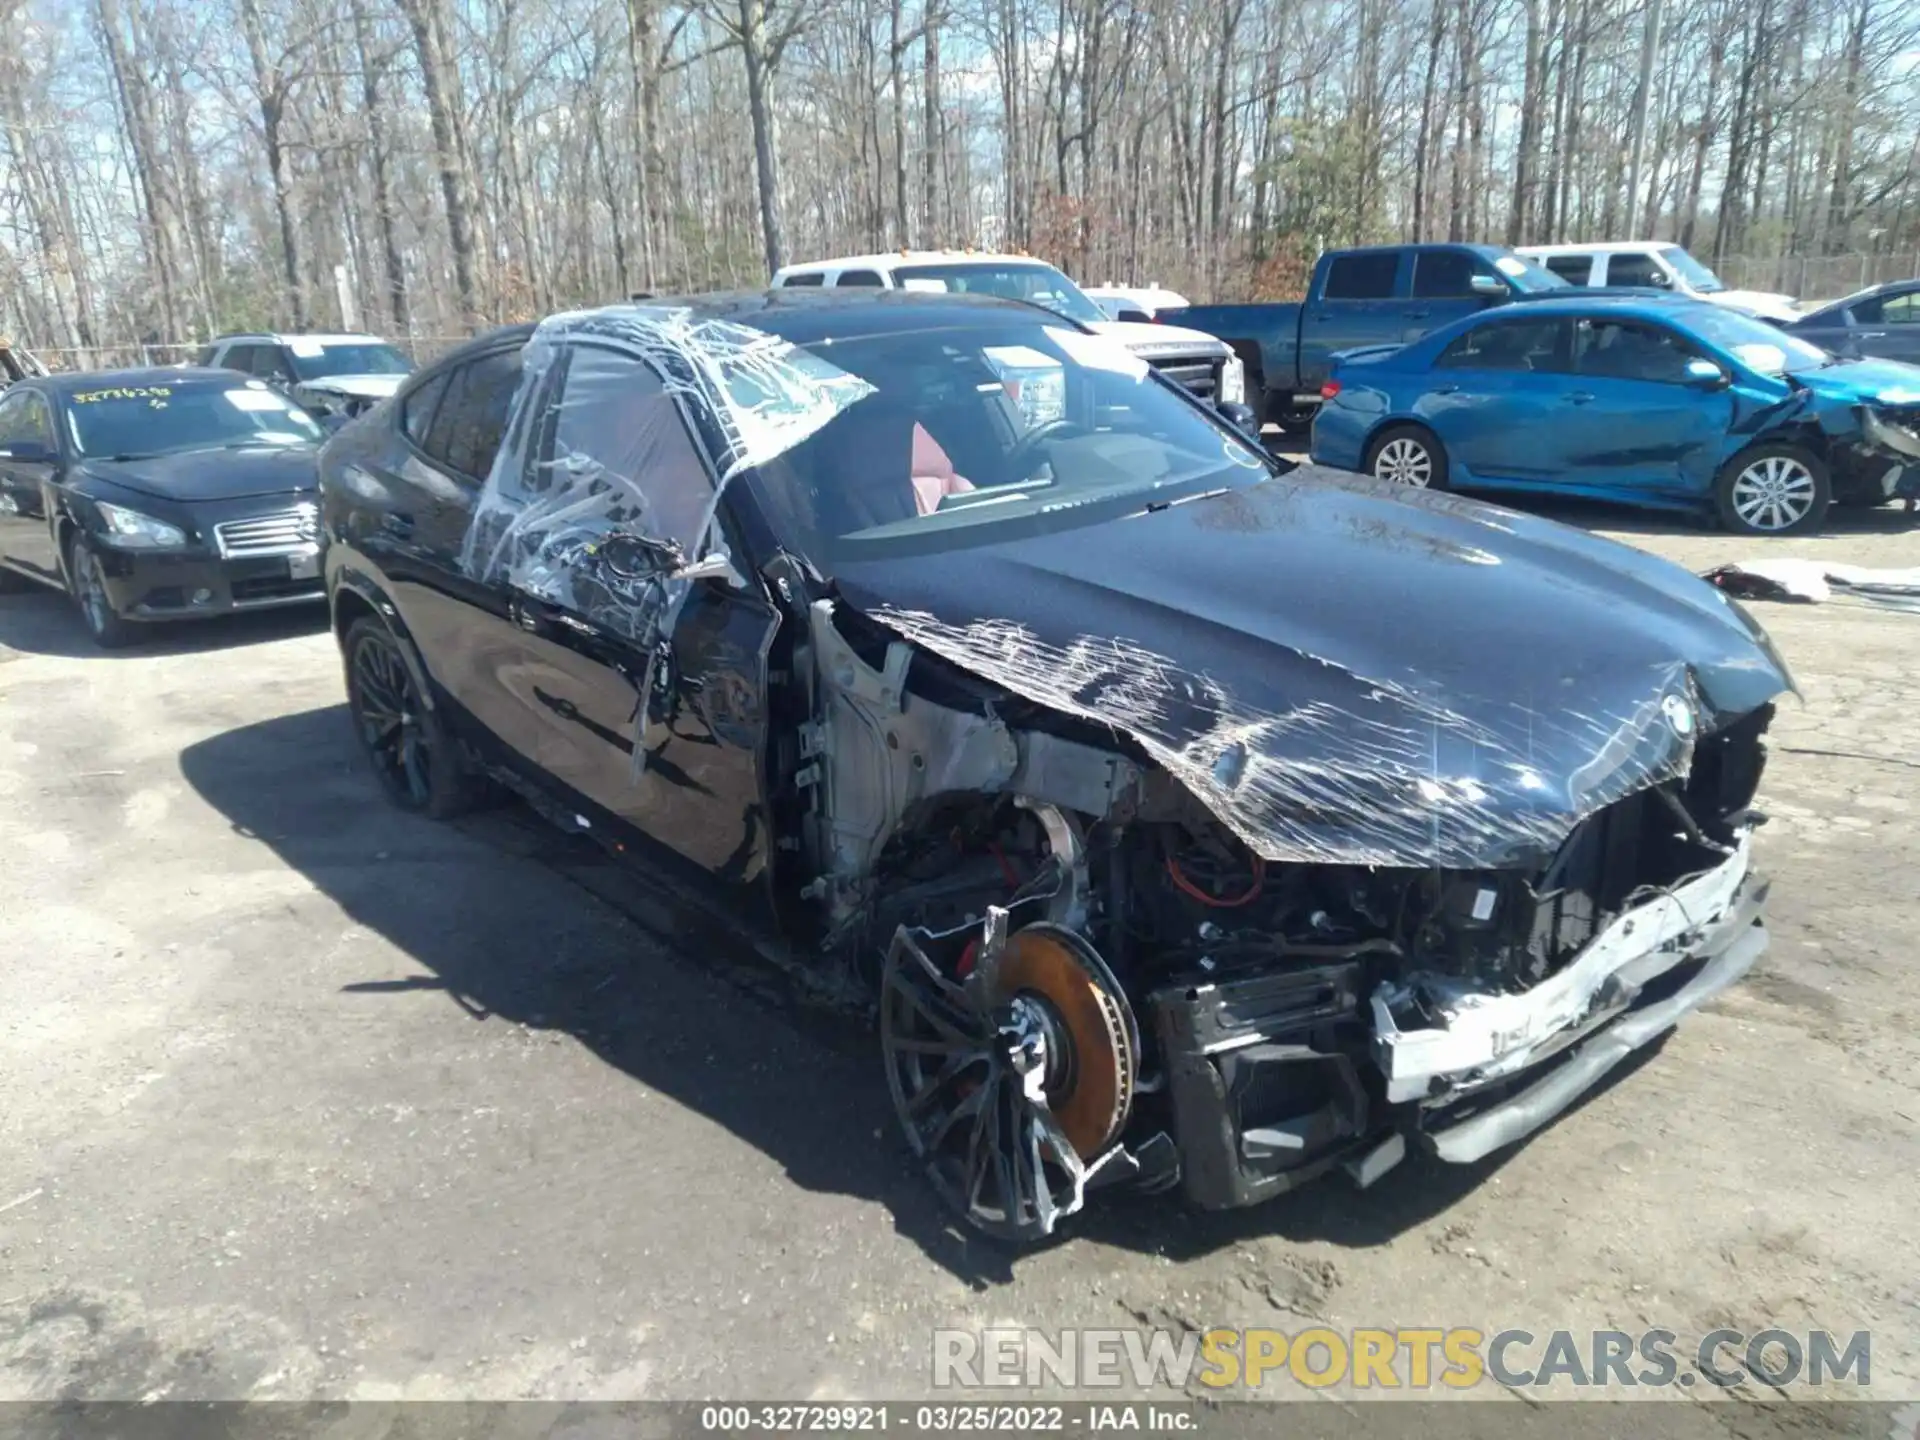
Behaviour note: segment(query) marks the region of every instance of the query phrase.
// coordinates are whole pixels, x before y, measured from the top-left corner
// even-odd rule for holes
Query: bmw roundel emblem
[[[1677,736],[1683,739],[1692,736],[1695,726],[1695,714],[1692,706],[1684,697],[1670,694],[1662,703],[1662,712],[1670,727]]]

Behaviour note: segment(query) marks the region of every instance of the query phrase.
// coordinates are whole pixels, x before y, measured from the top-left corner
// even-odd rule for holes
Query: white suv
[[[956,251],[906,251],[818,261],[784,267],[774,274],[773,287],[892,288],[899,290],[984,294],[1041,305],[1098,333],[1113,337],[1169,379],[1211,405],[1245,405],[1244,364],[1224,342],[1202,332],[1156,323],[1114,321],[1059,269],[1027,256]]]
[[[276,384],[317,417],[336,422],[351,418],[394,394],[414,366],[408,358],[389,343],[367,334],[302,334],[248,333],[222,335],[201,350],[197,364],[242,372]]]
[[[1799,317],[1793,299],[1785,294],[1729,289],[1713,272],[1678,245],[1654,242],[1611,242],[1517,247],[1516,253],[1541,265],[1577,286],[1653,287],[1731,308],[1771,321],[1786,322]]]

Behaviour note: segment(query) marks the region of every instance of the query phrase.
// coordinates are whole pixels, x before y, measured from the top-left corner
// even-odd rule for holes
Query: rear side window
[[[1559,321],[1537,320],[1529,321],[1506,321],[1479,326],[1454,339],[1435,361],[1435,368],[1510,371],[1551,371],[1559,369],[1558,350],[1562,327]]]
[[[443,373],[435,376],[413,389],[402,401],[402,426],[409,440],[417,447],[425,450],[436,409],[447,388],[449,376]]]
[[[1383,251],[1339,256],[1330,261],[1324,293],[1325,299],[1367,300],[1392,298],[1399,265],[1399,251]]]
[[[1667,276],[1650,255],[1633,253],[1620,253],[1609,256],[1607,275],[1607,283],[1611,286],[1650,286],[1667,283]]]
[[[1412,294],[1416,298],[1463,298],[1473,296],[1472,279],[1476,269],[1472,255],[1462,251],[1416,251]]]
[[[1545,258],[1542,262],[1549,271],[1572,284],[1587,285],[1590,281],[1592,269],[1592,257],[1588,255],[1556,255]]]
[[[782,288],[795,287],[818,287],[822,285],[824,278],[820,272],[811,272],[792,275],[785,278],[782,283]]]
[[[498,449],[521,374],[520,353],[515,349],[484,356],[448,372],[446,385],[422,450],[450,468],[476,480],[485,480]]]
[[[836,280],[836,287],[860,287],[879,288],[885,286],[880,274],[870,270],[856,270],[841,273]]]

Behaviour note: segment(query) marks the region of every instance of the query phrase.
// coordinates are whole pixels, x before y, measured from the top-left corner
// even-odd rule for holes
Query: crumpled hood
[[[1679,567],[1565,526],[1450,497],[1309,467],[1253,487],[1058,533],[838,567],[843,598],[879,622],[954,664],[1047,706],[1124,731],[1267,860],[1486,868],[1539,864],[1585,816],[1659,779],[1686,773],[1698,736],[1792,688],[1790,675],[1761,628],[1734,602]]]
[[[126,490],[183,502],[233,499],[287,492],[310,492],[317,488],[316,446],[261,444],[240,448],[193,450],[128,461],[93,459],[82,462],[84,473]]]
[[[1867,403],[1903,407],[1920,406],[1920,366],[1884,359],[1843,360],[1834,364],[1793,371],[1793,378],[1822,399],[1850,403]]]
[[[1088,326],[1096,333],[1108,336],[1118,341],[1133,353],[1144,358],[1178,354],[1226,355],[1231,353],[1230,347],[1216,337],[1199,331],[1167,324],[1118,321],[1105,321]]]
[[[404,375],[382,374],[362,375],[333,375],[297,382],[296,388],[368,399],[383,399],[393,396],[408,377]]]

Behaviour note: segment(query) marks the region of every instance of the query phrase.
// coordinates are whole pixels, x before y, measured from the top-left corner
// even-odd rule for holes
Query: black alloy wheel
[[[427,706],[399,642],[382,621],[363,617],[349,628],[344,645],[349,705],[362,748],[389,798],[401,808],[439,819],[450,818],[471,806],[473,785],[439,716]]]

